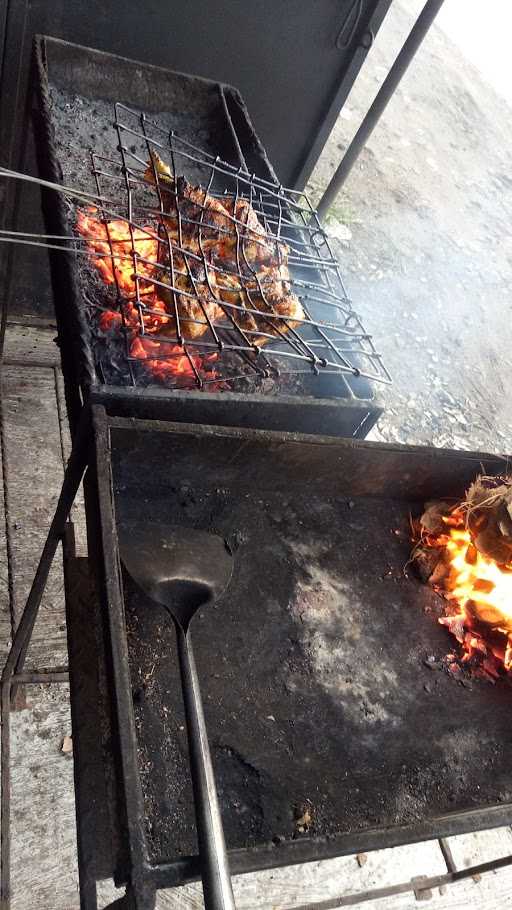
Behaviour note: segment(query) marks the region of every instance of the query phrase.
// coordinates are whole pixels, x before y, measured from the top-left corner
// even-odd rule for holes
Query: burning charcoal
[[[465,609],[469,616],[473,617],[479,622],[495,627],[499,626],[500,624],[505,626],[507,623],[498,607],[485,603],[469,599],[465,605]],[[512,621],[508,619],[508,625]]]
[[[487,557],[503,564],[512,562],[512,486],[510,478],[503,478],[501,484],[493,478],[478,477],[467,492],[464,507],[467,511],[468,523],[475,545],[479,551]]]
[[[474,536],[479,532],[485,529],[488,523],[488,514],[480,513],[469,514],[468,523],[472,532]]]
[[[473,585],[473,591],[478,592],[490,593],[494,590],[495,586],[493,581],[481,578],[478,578]]]
[[[475,565],[477,561],[478,552],[474,544],[470,543],[466,550],[465,558],[465,562],[471,565]]]
[[[503,538],[494,522],[489,522],[487,526],[483,531],[479,532],[475,538],[475,546],[481,553],[499,564],[507,563],[512,561],[512,546]]]
[[[468,490],[465,501],[450,510],[449,515],[442,515],[444,504],[436,502],[427,504],[419,534],[413,538],[417,542],[412,558],[419,575],[445,597],[446,606],[439,620],[461,644],[460,656],[447,655],[449,671],[459,678],[461,669],[494,680],[506,671],[512,671],[512,478],[494,478],[480,477]],[[439,516],[445,519],[436,524]],[[437,527],[437,531],[427,530]]]
[[[461,681],[463,671],[455,659],[447,665],[447,669],[450,675],[459,682]]]
[[[451,571],[451,567],[447,557],[446,551],[442,551],[440,554],[438,550],[438,558],[433,572],[428,580],[431,585],[441,587],[448,578]]]
[[[498,523],[498,528],[503,537],[510,541],[512,538],[512,520],[508,512],[508,507],[503,503],[499,510]]]
[[[486,678],[490,679],[493,682],[499,678],[499,674],[494,658],[487,657],[482,661],[481,669]]]
[[[439,623],[446,626],[454,637],[461,643],[464,641],[464,633],[465,635],[464,627],[465,617],[463,613],[452,616],[444,616],[439,619]]]
[[[442,554],[439,550],[418,546],[415,551],[413,556],[412,563],[421,581],[428,582],[432,575]]]
[[[426,503],[425,510],[420,519],[422,527],[431,534],[441,534],[445,529],[445,524],[442,517],[449,515],[454,505],[444,501],[433,501]]]

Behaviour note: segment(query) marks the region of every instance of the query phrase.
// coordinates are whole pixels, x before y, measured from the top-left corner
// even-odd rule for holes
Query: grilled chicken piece
[[[205,263],[209,275],[199,275],[194,291],[200,296],[201,304],[192,297],[176,295],[182,333],[187,338],[200,337],[208,328],[205,311],[212,323],[232,321],[241,329],[251,333],[250,342],[262,347],[271,335],[278,336],[301,323],[305,315],[301,303],[291,291],[290,278],[287,263],[289,250],[286,244],[268,236],[248,200],[228,196],[222,199],[212,196],[200,187],[194,187],[182,177],[174,179],[168,167],[154,151],[143,176],[146,181],[155,185],[155,169],[165,214],[162,218],[172,240],[183,250],[195,255],[187,257],[190,269]],[[173,252],[173,263],[179,274],[175,274],[175,286],[195,296],[192,283],[186,273],[186,264],[181,254]],[[172,291],[157,287],[157,292],[172,314],[173,305]],[[176,331],[175,319],[171,319],[169,328]]]
[[[152,162],[148,163],[144,176],[146,181],[155,185],[154,169],[156,171],[163,205],[166,211],[165,223],[171,230],[172,239],[178,239],[178,209],[181,217],[181,232],[184,241],[192,241],[201,246],[204,251],[210,251],[221,259],[231,259],[238,244],[243,247],[243,252],[251,263],[264,262],[270,265],[272,260],[279,262],[288,257],[288,247],[283,241],[270,240],[248,200],[229,196],[222,199],[212,196],[200,187],[195,187],[188,183],[184,177],[173,178],[169,166],[162,161],[156,152],[152,152]]]
[[[280,336],[301,323],[305,316],[302,306],[298,298],[291,292],[288,269],[283,265],[280,270],[274,269],[263,270],[250,280],[241,281],[238,275],[219,275],[213,293],[226,304],[230,304],[229,311],[236,324],[243,330],[251,334],[250,341],[258,346],[262,346],[269,341],[269,335]],[[252,337],[255,332],[260,337]]]
[[[174,307],[175,301],[181,335],[186,339],[192,339],[202,336],[209,327],[209,322],[216,323],[224,318],[224,312],[212,292],[215,287],[215,276],[209,274],[207,282],[204,268],[195,264],[187,266],[184,256],[173,252],[174,294],[171,288],[156,286],[156,290],[159,297],[165,304],[167,312],[171,317],[163,333],[170,335],[177,335],[178,329]],[[179,290],[185,292],[180,295]]]
[[[225,318],[222,308],[208,292],[202,293],[202,288],[196,287],[197,298],[188,296],[193,290],[189,281],[178,277],[175,286],[185,291],[187,295],[176,293],[176,306],[178,314],[180,332],[183,338],[191,340],[202,336],[209,328],[208,319],[214,324]],[[178,329],[176,318],[172,315],[174,311],[173,291],[161,288],[158,295],[166,304],[167,313],[171,315],[170,321],[160,333],[170,335],[177,335]]]

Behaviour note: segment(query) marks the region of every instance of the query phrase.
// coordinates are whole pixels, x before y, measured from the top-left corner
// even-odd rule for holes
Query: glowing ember
[[[143,336],[137,336],[132,341],[130,348],[130,355],[135,358],[152,361],[152,371],[162,379],[170,375],[187,377],[193,379],[202,366],[202,358],[184,353],[183,347],[162,342]]]
[[[230,350],[258,354],[260,348],[305,322],[306,314],[299,297],[294,293],[288,263],[290,248],[284,241],[265,230],[257,211],[247,199],[226,194],[219,197],[179,176],[153,151],[143,176],[147,188],[157,186],[160,210],[149,218],[151,224],[139,225],[120,217],[109,220],[99,216],[98,210],[93,208],[77,213],[77,230],[86,241],[91,260],[105,284],[117,288],[117,300],[111,308],[121,319],[105,314],[98,316],[96,324],[103,334],[124,334],[132,359],[143,361],[147,369],[162,380],[174,375],[182,382],[191,377],[201,386],[201,366],[212,372],[211,357],[204,352],[215,347],[221,351],[225,332],[237,334]],[[154,352],[143,340],[149,335],[157,336],[162,345]],[[191,355],[187,346],[196,350],[201,346],[202,355]]]
[[[143,361],[155,378],[163,382],[172,379],[190,384],[206,369],[211,370],[217,355],[200,356],[187,353],[183,346],[151,338],[152,334],[159,332],[161,338],[166,326],[172,323],[173,314],[168,312],[165,302],[156,295],[155,287],[151,279],[162,276],[158,263],[159,242],[151,226],[130,229],[129,224],[123,220],[102,221],[95,216],[96,210],[91,208],[86,212],[78,211],[77,228],[81,235],[86,239],[92,262],[106,285],[115,285],[119,293],[121,309],[105,309],[98,318],[98,329],[105,334],[115,334],[123,330],[127,333],[129,354],[132,359]],[[144,305],[140,313],[136,305],[137,299]],[[135,262],[131,250],[137,253]],[[141,322],[145,332],[141,334]]]
[[[95,265],[106,284],[117,284],[120,292],[129,299],[135,297],[136,291],[135,270],[139,278],[140,285],[139,292],[140,296],[146,296],[154,291],[153,285],[143,279],[155,277],[155,265],[158,259],[158,249],[159,243],[150,227],[133,228],[133,247],[137,254],[136,271],[132,251],[132,237],[129,224],[123,220],[113,220],[106,223],[93,217],[94,209],[87,214],[78,210],[77,221],[78,231],[87,241]]]
[[[500,670],[512,671],[512,564],[501,565],[478,550],[471,532],[466,522],[466,515],[460,507],[441,515],[443,503],[433,503],[423,514],[419,527],[419,533],[412,558],[418,564],[427,562],[430,573],[428,581],[447,601],[444,615],[438,621],[446,626],[462,646],[462,660],[487,675],[498,677]]]

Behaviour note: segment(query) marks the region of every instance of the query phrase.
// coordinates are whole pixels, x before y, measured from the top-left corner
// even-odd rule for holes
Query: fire
[[[154,229],[149,225],[132,229],[126,220],[116,219],[105,222],[97,217],[95,208],[77,212],[77,229],[86,241],[92,262],[105,284],[117,288],[119,295],[118,309],[105,309],[98,318],[98,328],[105,336],[123,331],[128,332],[130,357],[143,362],[157,380],[164,382],[171,380],[187,384],[194,383],[205,367],[211,371],[216,355],[202,356],[187,354],[183,346],[151,337],[158,333],[165,334],[167,328],[173,338],[173,314],[168,312],[165,302],[158,297],[153,279],[165,280],[165,272],[159,265],[159,241]]]
[[[458,531],[453,528],[446,546],[451,556],[451,567],[454,574],[454,586],[450,596],[459,601],[463,607],[474,604],[480,620],[497,625],[503,625],[506,630],[512,631],[512,573],[499,567],[495,562],[485,557],[473,547],[469,531]],[[467,562],[468,548],[475,563]]]
[[[476,548],[470,530],[466,527],[463,512],[455,509],[450,516],[440,516],[445,528],[437,534],[422,528],[421,540],[416,545],[414,558],[418,557],[418,548],[424,552],[436,551],[440,556],[428,582],[447,600],[445,615],[439,618],[439,622],[447,627],[462,646],[462,662],[469,662],[486,676],[497,677],[501,670],[512,671],[512,565],[500,565],[494,560],[486,556]]]
[[[130,355],[137,359],[151,361],[153,371],[162,381],[168,376],[185,377],[191,379],[195,378],[194,366],[198,372],[202,365],[202,357],[185,354],[182,346],[160,342],[145,336],[136,336],[132,341],[130,348]]]
[[[129,224],[123,220],[113,220],[106,223],[92,216],[93,210],[88,214],[78,210],[77,223],[78,232],[87,240],[88,249],[94,254],[93,261],[105,283],[109,285],[117,284],[120,292],[129,299],[135,298],[136,292],[135,264],[132,249],[137,253],[136,269],[140,285],[139,294],[146,296],[154,292],[154,286],[145,279],[155,277],[155,265],[158,260],[158,250],[159,242],[151,227],[133,228],[133,243]]]

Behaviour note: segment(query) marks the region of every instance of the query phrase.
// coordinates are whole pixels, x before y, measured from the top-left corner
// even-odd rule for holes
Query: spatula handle
[[[205,906],[208,910],[235,910],[235,906],[230,877],[227,854],[203,710],[199,684],[190,635],[190,631],[186,632],[176,623],[179,659],[186,718],[190,760],[190,765],[194,797],[197,833],[201,863],[202,880]]]

